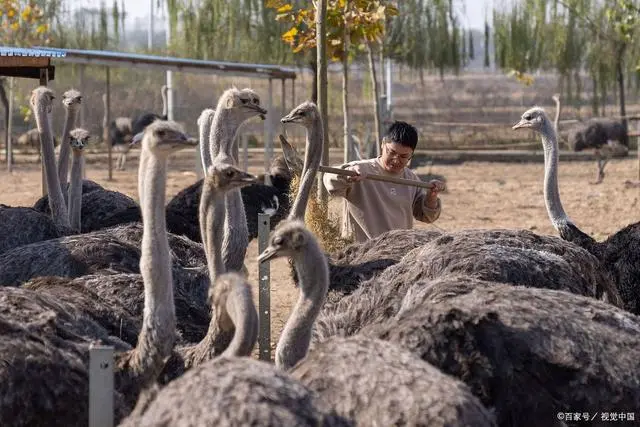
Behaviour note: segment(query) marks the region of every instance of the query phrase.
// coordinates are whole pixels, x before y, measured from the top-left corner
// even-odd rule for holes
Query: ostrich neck
[[[309,196],[314,183],[321,159],[322,151],[322,147],[324,142],[322,126],[319,120],[313,123],[311,127],[307,129],[307,134],[304,165],[303,168],[303,173],[298,193],[294,201],[289,215],[289,219],[298,219],[304,221],[305,212]]]
[[[560,100],[556,101],[556,111],[554,121],[554,129],[557,134],[559,126],[559,121],[561,105],[559,101]]]
[[[74,107],[67,107],[66,109],[65,120],[60,146],[58,165],[58,178],[61,186],[67,183],[69,167],[69,160],[71,148],[69,142],[69,137],[71,130],[75,124],[77,113],[77,109]]]
[[[203,119],[199,126],[199,134],[200,136],[199,141],[200,145],[201,159],[203,167],[204,174],[206,174],[212,163],[212,161],[209,141],[210,137],[211,125],[211,120],[208,118]]]
[[[139,204],[141,207],[144,203],[145,187],[144,179],[145,180],[145,173],[138,173],[138,190]],[[140,171],[146,170],[147,156],[146,150],[142,149],[140,153],[139,166]]]
[[[232,341],[221,355],[223,357],[244,357],[250,355],[257,339],[258,329],[258,320],[256,311],[250,294],[243,289],[234,289],[227,298],[226,307],[227,315],[230,317],[235,329]]]
[[[200,213],[199,218],[202,238],[210,276],[210,283],[213,284],[217,277],[224,273],[224,266],[221,251],[223,240],[225,215],[224,200],[224,194],[218,193],[214,187],[203,182],[203,186],[200,204]]]
[[[238,118],[234,109],[228,109],[217,105],[212,122],[209,143],[210,154],[212,158],[216,158],[222,151],[233,158],[233,164],[237,166],[238,158],[238,148],[236,143],[234,148],[234,143],[236,134],[242,122]]]
[[[140,169],[140,174],[144,174],[144,202],[141,207],[143,222],[143,234],[141,246],[140,271],[143,279],[145,295],[144,303],[143,322],[132,365],[140,375],[156,375],[173,349],[176,323],[170,253],[166,229],[165,208],[165,194],[167,159],[148,152],[145,167]]]
[[[35,118],[40,135],[42,158],[46,181],[48,197],[53,220],[56,225],[62,229],[69,229],[70,227],[67,207],[62,192],[56,166],[54,147],[51,126],[46,107],[42,105],[38,105],[35,109]]]
[[[84,158],[82,150],[73,150],[73,161],[72,163],[70,181],[68,191],[69,217],[70,225],[76,232],[80,233],[81,229],[81,212],[82,190],[82,176],[84,165]]]
[[[162,114],[163,118],[167,118],[168,114],[168,90],[169,92],[168,86],[167,88],[161,91],[163,106]]]
[[[305,356],[310,345],[312,328],[326,298],[329,282],[327,262],[321,249],[317,244],[309,243],[309,247],[302,253],[296,255],[293,259],[295,268],[299,278],[300,294],[298,299],[284,328],[276,348],[276,366],[285,370],[289,369]]]

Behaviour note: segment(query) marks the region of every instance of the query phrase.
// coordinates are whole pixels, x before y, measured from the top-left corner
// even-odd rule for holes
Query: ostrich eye
[[[259,105],[259,99],[255,98],[252,100],[253,103],[257,105],[258,103]]]
[[[530,115],[525,115],[523,118],[526,120],[531,120],[532,118],[532,116]]]
[[[248,99],[242,98],[241,100],[242,104],[246,104],[250,101]]]
[[[161,130],[157,132],[157,135],[160,137],[164,137],[166,134],[167,133],[163,130]]]
[[[234,175],[234,171],[230,170],[226,171],[226,176],[230,178],[231,177]]]
[[[283,240],[281,236],[276,236],[275,238],[274,236],[273,242],[275,245],[279,245],[282,244]]]

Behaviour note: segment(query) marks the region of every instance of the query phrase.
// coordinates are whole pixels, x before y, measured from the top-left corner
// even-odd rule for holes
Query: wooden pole
[[[327,6],[328,0],[318,0],[316,3],[316,24],[317,66],[317,82],[318,106],[323,123],[323,129],[324,141],[321,165],[329,165],[329,146],[328,123],[328,104],[327,47],[326,27]],[[322,205],[328,203],[328,193],[322,182],[322,174],[320,173],[317,178],[317,196]]]
[[[9,86],[8,95],[8,101],[7,128],[7,137],[6,141],[7,155],[7,169],[10,174],[12,172],[13,160],[13,156],[12,137],[11,139],[12,131],[12,121],[13,99],[14,95],[13,91],[14,85],[13,76],[8,79]]]

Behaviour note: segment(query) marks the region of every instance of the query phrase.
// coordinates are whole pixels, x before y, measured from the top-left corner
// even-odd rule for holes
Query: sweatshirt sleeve
[[[340,196],[348,199],[348,194],[353,182],[346,181],[345,176],[335,174],[331,173],[323,173],[323,183],[329,195],[334,196]],[[342,169],[350,169],[351,165],[347,163],[339,166],[338,167]]]
[[[427,192],[422,188],[417,187],[418,191],[414,200],[413,209],[413,215],[416,220],[427,223],[432,223],[436,221],[439,217],[441,212],[441,200],[439,197],[437,200],[437,205],[435,209],[431,209],[426,206],[427,198]]]

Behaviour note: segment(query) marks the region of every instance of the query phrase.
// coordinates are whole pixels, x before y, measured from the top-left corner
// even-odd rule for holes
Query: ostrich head
[[[222,95],[218,105],[226,109],[235,109],[241,113],[242,121],[247,120],[255,116],[259,116],[263,120],[265,120],[265,114],[267,114],[267,110],[260,106],[260,99],[256,92],[251,89],[247,88],[240,90],[236,88],[232,88],[225,91]]]
[[[254,175],[245,172],[228,163],[219,163],[215,162],[209,169],[204,181],[204,185],[211,185],[215,188],[224,192],[234,189],[243,187],[258,182],[258,178]]]
[[[315,241],[315,237],[306,227],[303,221],[297,220],[282,221],[272,234],[269,242],[269,246],[259,255],[258,262],[265,262],[280,257],[292,257],[303,252],[305,246],[311,242]]]
[[[178,150],[190,147],[196,147],[197,141],[188,137],[181,126],[177,123],[173,121],[168,121],[156,120],[146,128],[144,132],[137,134],[134,138],[132,144],[141,141],[143,148],[154,152],[158,154],[168,155]]]
[[[315,103],[307,101],[294,108],[290,113],[281,119],[281,123],[297,123],[302,125],[308,128],[312,126],[312,124],[320,120],[320,113]]]
[[[521,120],[512,127],[512,129],[530,129],[539,132],[545,131],[548,126],[550,122],[543,109],[539,107],[533,107],[525,112],[521,117]]]
[[[32,91],[32,94],[30,100],[30,104],[34,109],[39,106],[45,109],[47,113],[51,113],[52,109],[53,101],[55,99],[54,92],[50,89],[44,86],[40,86]]]
[[[83,150],[89,142],[90,135],[88,131],[82,128],[74,128],[70,133],[70,138],[69,142],[71,147],[75,150]]]
[[[74,89],[70,89],[63,93],[62,97],[62,101],[63,105],[67,108],[77,108],[82,102],[82,96],[80,92]]]

